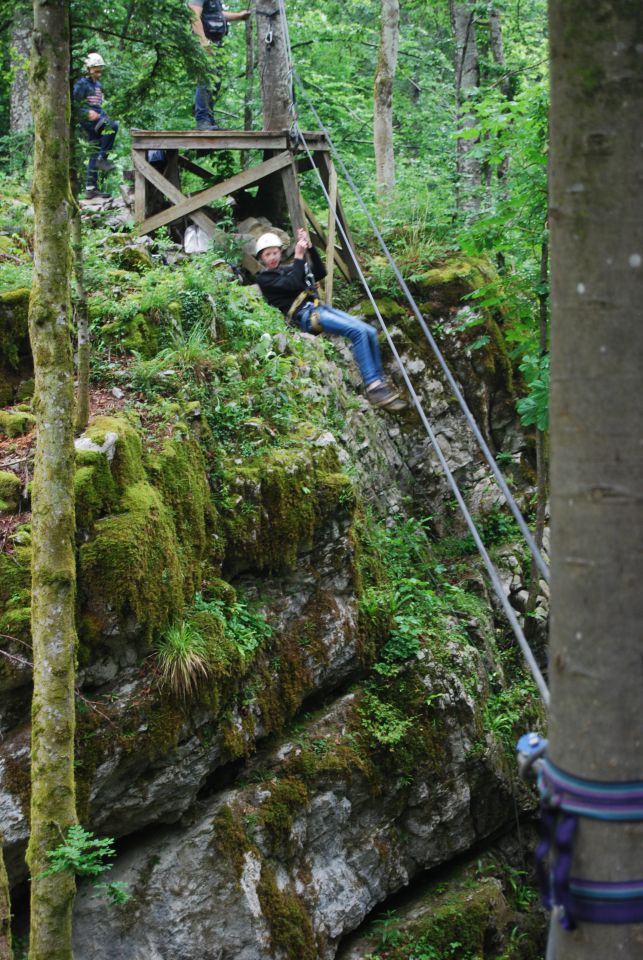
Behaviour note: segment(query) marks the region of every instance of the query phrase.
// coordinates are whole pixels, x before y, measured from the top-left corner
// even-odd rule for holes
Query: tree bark
[[[70,132],[69,127],[69,12],[67,0],[34,0],[34,27],[30,81],[35,133],[33,192],[35,222],[33,283],[29,311],[29,328],[35,374],[34,408],[37,420],[37,441],[32,498],[32,634],[33,638],[32,769],[31,833],[27,857],[31,874],[30,960],[71,960],[71,914],[75,885],[74,877],[65,872],[47,877],[41,875],[50,863],[46,853],[60,844],[70,825],[76,823],[73,762],[74,758],[75,559],[74,546],[74,379],[71,328],[70,282],[71,262],[69,237],[72,202],[69,179]]]
[[[246,53],[244,99],[244,130],[253,130],[253,116],[252,109],[255,60],[253,16],[245,22],[245,43]],[[243,151],[241,155],[241,162],[244,169],[250,165],[250,151]],[[253,0],[247,6],[254,13],[256,7]]]
[[[16,5],[13,23],[11,29],[11,65],[13,72],[10,101],[10,133],[20,133],[31,129],[33,122],[29,99],[28,76],[28,68],[33,20],[30,5],[26,3],[21,3]]]
[[[479,59],[477,48],[473,7],[468,4],[460,3],[450,0],[450,10],[455,42],[455,93],[458,129],[469,129],[477,125],[473,114],[464,110],[462,105],[470,94],[478,89],[480,80]],[[472,152],[479,140],[458,138],[456,152],[458,185],[456,202],[458,209],[468,218],[472,218],[479,212],[481,199],[481,162]]]
[[[551,696],[550,751],[553,763],[580,778],[609,782],[643,781],[643,716],[640,709],[643,654],[642,532],[643,528],[643,390],[643,325],[639,314],[643,300],[643,173],[641,103],[643,96],[643,7],[638,0],[615,0],[588,5],[585,0],[550,0],[551,74],[551,196],[550,201],[552,297],[551,490],[552,517]],[[620,881],[640,879],[643,823],[606,823],[580,817],[572,873],[581,880]],[[575,931],[558,935],[557,960],[587,960],[599,957],[633,960],[643,955],[643,925],[580,924]]]
[[[0,960],[12,960],[11,914],[11,906],[9,885],[3,857],[3,837],[0,833]]]
[[[392,200],[395,186],[395,165],[393,141],[393,88],[397,65],[399,41],[399,25],[400,15],[399,0],[381,0],[381,24],[379,54],[374,86],[374,135],[376,178],[376,189],[380,201],[385,204]]]

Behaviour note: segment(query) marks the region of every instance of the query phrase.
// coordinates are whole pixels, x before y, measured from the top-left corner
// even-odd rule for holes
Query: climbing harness
[[[313,308],[308,314],[308,319],[312,333],[318,334],[323,331],[320,319],[320,312],[317,308],[321,304],[318,298],[310,299],[310,290],[304,290],[295,299],[291,305],[286,315],[286,321],[289,326],[297,326],[295,316],[304,303],[311,303]]]
[[[615,823],[643,822],[643,782],[609,782],[587,780],[561,770],[547,756],[547,741],[533,733],[522,736],[517,745],[519,767],[523,776],[532,771],[536,774],[541,800],[541,839],[536,851],[536,868],[544,906],[553,911],[562,929],[573,930],[578,922],[609,924],[643,923],[643,879],[624,882],[608,882],[578,879],[571,875],[574,842],[581,817]]]

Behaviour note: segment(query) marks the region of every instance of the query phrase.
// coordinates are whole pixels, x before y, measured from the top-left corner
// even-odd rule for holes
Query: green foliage
[[[68,830],[64,842],[47,853],[51,866],[40,874],[39,878],[45,877],[63,872],[67,872],[80,877],[100,878],[113,866],[110,862],[116,855],[113,838],[98,838],[90,831],[85,830],[81,825],[72,825]],[[113,904],[124,904],[130,899],[126,884],[117,881],[95,883],[94,887],[104,893]]]
[[[214,613],[221,618],[224,624],[225,635],[244,656],[252,653],[264,644],[272,635],[273,631],[263,616],[252,611],[243,599],[237,598],[231,602],[219,599],[204,600],[201,593],[196,593],[193,607],[197,611],[208,611]]]
[[[523,425],[528,426],[534,424],[540,431],[547,431],[549,424],[549,402],[550,368],[549,356],[536,356],[529,354],[522,359],[520,368],[523,373],[528,390],[527,396],[517,401],[517,409],[520,415]]]

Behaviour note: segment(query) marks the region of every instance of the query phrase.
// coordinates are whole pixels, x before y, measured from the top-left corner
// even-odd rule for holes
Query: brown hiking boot
[[[403,409],[406,405],[405,401],[401,398],[399,392],[393,389],[387,383],[383,383],[375,387],[366,390],[366,396],[370,404],[377,408],[384,408],[393,411]]]

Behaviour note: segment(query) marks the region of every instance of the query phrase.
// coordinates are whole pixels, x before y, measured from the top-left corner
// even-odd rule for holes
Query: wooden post
[[[329,195],[330,199],[328,219],[328,231],[326,253],[326,262],[327,274],[325,288],[326,302],[327,306],[332,306],[333,285],[335,254],[336,215],[337,195],[337,174],[332,160],[329,159]]]
[[[134,167],[134,209],[135,219],[137,223],[141,223],[145,219],[147,211],[146,206],[147,191],[146,186],[146,179],[142,172],[136,165],[136,157],[140,156],[141,159],[145,159],[145,151],[133,151]]]

